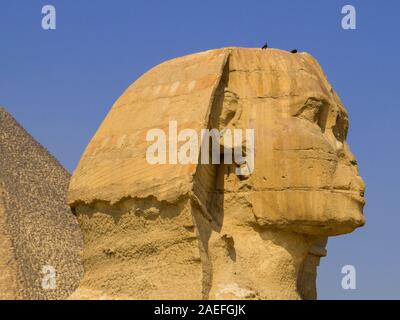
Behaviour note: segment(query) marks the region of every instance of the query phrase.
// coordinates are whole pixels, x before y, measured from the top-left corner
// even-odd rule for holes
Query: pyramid
[[[65,299],[75,290],[83,273],[83,269],[80,261],[79,254],[82,244],[82,236],[77,221],[66,203],[65,197],[69,182],[70,175],[53,156],[19,125],[16,121],[5,109],[0,107],[0,271],[0,299]]]

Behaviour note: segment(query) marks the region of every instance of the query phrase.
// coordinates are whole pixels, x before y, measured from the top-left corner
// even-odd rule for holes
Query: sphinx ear
[[[217,129],[221,132],[225,129],[231,129],[240,127],[239,123],[241,118],[242,112],[242,107],[238,95],[227,88],[223,88],[220,93],[215,96],[211,112],[209,124],[212,129]]]
[[[225,88],[223,96],[223,100],[221,113],[219,117],[219,124],[220,130],[227,128],[240,128],[240,123],[242,112],[242,106],[240,102],[239,97],[236,93],[226,89]]]
[[[241,124],[242,106],[240,102],[239,97],[236,93],[231,91],[224,87],[217,96],[216,96],[212,107],[209,124],[210,127],[219,131],[220,135],[220,141],[219,141],[222,153],[224,152],[224,148],[233,149],[233,138],[232,134],[235,129],[239,129],[243,127]]]

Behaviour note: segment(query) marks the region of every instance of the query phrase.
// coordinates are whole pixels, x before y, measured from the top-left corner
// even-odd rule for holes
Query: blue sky
[[[156,1],[100,0],[92,1],[62,0],[44,1],[0,0],[0,101],[35,138],[50,150],[69,171],[73,171],[85,147],[113,103],[128,85],[153,66],[167,59],[199,51],[228,46],[261,47],[267,40],[271,47],[307,51],[317,58],[348,110],[350,117],[349,143],[358,160],[361,174],[367,185],[366,226],[349,235],[330,239],[327,258],[323,259],[319,270],[318,287],[320,299],[400,299],[400,217],[398,197],[400,193],[399,165],[400,109],[398,96],[400,68],[399,58],[400,2],[395,0],[343,1],[300,0],[258,1],[219,0]],[[41,27],[41,7],[46,4],[53,4],[57,10],[57,30],[45,32]],[[348,264],[355,265],[357,272],[357,290],[343,290],[341,286],[341,267]],[[357,11],[357,30],[343,30],[341,26],[341,7],[346,4],[354,5]]]

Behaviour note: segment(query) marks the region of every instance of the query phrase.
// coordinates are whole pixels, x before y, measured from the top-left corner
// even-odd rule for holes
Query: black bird
[[[294,54],[298,52],[299,51],[295,49],[290,52]]]
[[[267,49],[268,48],[268,44],[266,42],[265,45],[261,48],[263,49]]]

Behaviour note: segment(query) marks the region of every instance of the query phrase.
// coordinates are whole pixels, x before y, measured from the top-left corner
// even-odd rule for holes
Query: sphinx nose
[[[343,146],[342,148],[338,150],[338,155],[340,158],[344,158],[353,168],[354,166],[357,172],[358,170],[358,163],[354,155],[349,148],[347,144],[343,144]]]
[[[351,189],[356,190],[360,192],[360,196],[362,196],[363,198],[365,191],[365,184],[363,180],[360,176],[359,177],[358,175],[354,177],[351,182]]]
[[[351,165],[356,166],[358,165],[358,163],[355,157],[351,151],[349,150],[347,150],[347,156],[348,160]]]

